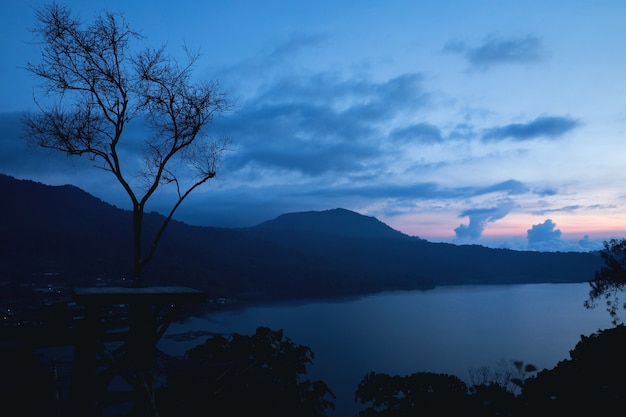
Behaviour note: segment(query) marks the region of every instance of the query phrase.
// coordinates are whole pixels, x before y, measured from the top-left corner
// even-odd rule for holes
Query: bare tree
[[[52,103],[44,105],[36,99],[38,110],[24,116],[26,137],[35,145],[79,157],[85,155],[99,168],[112,173],[132,200],[133,222],[133,257],[132,286],[141,286],[141,272],[154,255],[157,245],[176,210],[192,191],[215,176],[221,156],[228,146],[228,139],[212,139],[205,135],[205,128],[211,124],[214,115],[230,110],[233,105],[215,82],[192,82],[192,70],[199,56],[186,49],[187,62],[182,66],[162,48],[156,49],[136,45],[144,38],[129,28],[122,15],[104,11],[89,24],[75,17],[67,7],[53,3],[36,11],[36,25],[33,30],[42,49],[40,62],[27,64],[26,69],[38,78],[45,93]],[[147,250],[142,247],[144,209],[156,190],[167,185],[175,188],[177,197],[159,230],[155,233]],[[129,145],[125,129],[131,119],[146,126],[142,144],[143,163],[124,159],[124,146]]]

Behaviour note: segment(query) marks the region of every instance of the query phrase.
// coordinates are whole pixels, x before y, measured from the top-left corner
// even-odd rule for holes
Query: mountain
[[[191,226],[174,220],[170,223],[152,261],[145,270],[144,279],[147,285],[186,285],[206,291],[210,297],[226,297],[252,300],[287,299],[359,294],[396,289],[426,289],[438,285],[467,284],[497,284],[588,281],[603,263],[596,253],[547,253],[493,249],[475,245],[458,245],[435,243],[406,235],[373,218],[340,209],[285,214],[250,228],[235,229]],[[0,175],[0,193],[5,197],[0,209],[0,281],[8,285],[42,285],[55,279],[67,286],[81,286],[104,282],[118,284],[131,268],[131,213],[108,204],[73,186],[52,186]],[[164,216],[147,212],[144,227],[147,235],[156,232]]]
[[[334,236],[372,238],[404,238],[409,237],[373,217],[366,216],[341,208],[319,211],[312,211],[284,214],[274,219],[261,223],[253,228],[263,233],[268,232],[294,232],[311,235],[320,234]]]

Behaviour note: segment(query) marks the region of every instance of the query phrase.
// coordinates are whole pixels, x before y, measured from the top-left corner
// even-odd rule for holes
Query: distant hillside
[[[366,216],[341,208],[337,209],[284,214],[274,219],[262,223],[254,227],[262,233],[269,231],[280,231],[297,232],[305,234],[321,234],[335,236],[373,238],[404,238],[409,237],[373,217]]]
[[[288,216],[290,228],[286,223],[283,216],[255,227],[242,230],[245,234],[278,244],[309,255],[322,258],[334,270],[346,273],[367,271],[363,277],[387,277],[388,281],[400,286],[423,285],[497,284],[557,282],[586,282],[593,278],[593,272],[602,266],[599,254],[571,252],[567,253],[519,251],[489,248],[477,245],[459,245],[429,242],[420,238],[408,236],[392,229],[375,219],[344,210],[330,210],[323,212],[294,213]],[[351,233],[351,227],[344,227],[339,220],[344,216],[347,211],[351,216],[360,217],[364,230],[372,233]],[[318,224],[309,232],[302,232],[309,218]],[[385,232],[379,233],[381,223]],[[319,219],[328,219],[327,224]],[[280,227],[272,226],[280,223]]]
[[[427,289],[437,285],[560,282],[584,282],[593,278],[593,273],[602,265],[598,254],[524,252],[467,245],[438,244],[402,234],[376,219],[342,209],[289,213],[250,228],[236,229],[197,227],[174,221],[168,227],[154,259],[145,272],[145,284],[188,285],[208,292],[210,297],[225,296],[246,299],[283,299],[358,294],[394,289]],[[51,186],[0,175],[0,193],[5,201],[0,206],[0,281],[16,283],[43,282],[53,276],[71,286],[92,285],[97,277],[117,282],[131,270],[131,213],[108,204],[73,186]],[[164,218],[160,214],[147,214],[145,228],[147,233],[154,232]]]

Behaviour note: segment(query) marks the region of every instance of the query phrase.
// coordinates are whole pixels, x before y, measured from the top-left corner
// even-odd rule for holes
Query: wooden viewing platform
[[[76,288],[72,290],[73,299],[79,305],[84,306],[84,316],[79,326],[75,344],[70,391],[70,398],[73,416],[98,416],[106,405],[132,400],[141,410],[139,415],[153,415],[149,410],[154,411],[153,394],[153,374],[155,362],[156,345],[184,304],[206,302],[206,294],[198,290],[177,286],[158,286],[154,287],[94,287]],[[112,329],[104,314],[105,306],[123,307],[125,314],[124,327]],[[115,379],[122,379],[131,389],[124,392],[110,392],[110,386]]]

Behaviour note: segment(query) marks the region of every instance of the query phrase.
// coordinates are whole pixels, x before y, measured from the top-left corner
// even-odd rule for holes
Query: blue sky
[[[616,1],[226,1],[74,1],[62,2],[87,21],[103,9],[122,12],[131,27],[140,31],[149,46],[166,44],[169,52],[182,55],[182,44],[203,52],[194,73],[198,79],[216,80],[236,102],[235,110],[215,120],[210,134],[229,136],[233,145],[225,157],[217,178],[193,194],[180,208],[176,218],[192,224],[233,227],[250,226],[288,212],[342,207],[375,217],[401,231],[431,240],[537,250],[586,250],[598,248],[603,239],[626,236],[624,150],[626,123],[626,2]],[[0,96],[0,173],[51,184],[74,184],[117,206],[128,207],[127,197],[113,178],[90,167],[88,161],[69,161],[64,157],[26,148],[19,138],[19,113],[33,108],[34,78],[19,67],[38,59],[38,48],[30,43],[35,10],[45,2],[24,0],[4,0],[1,6],[0,74],[5,81]],[[168,198],[165,190],[151,208],[161,212]]]

